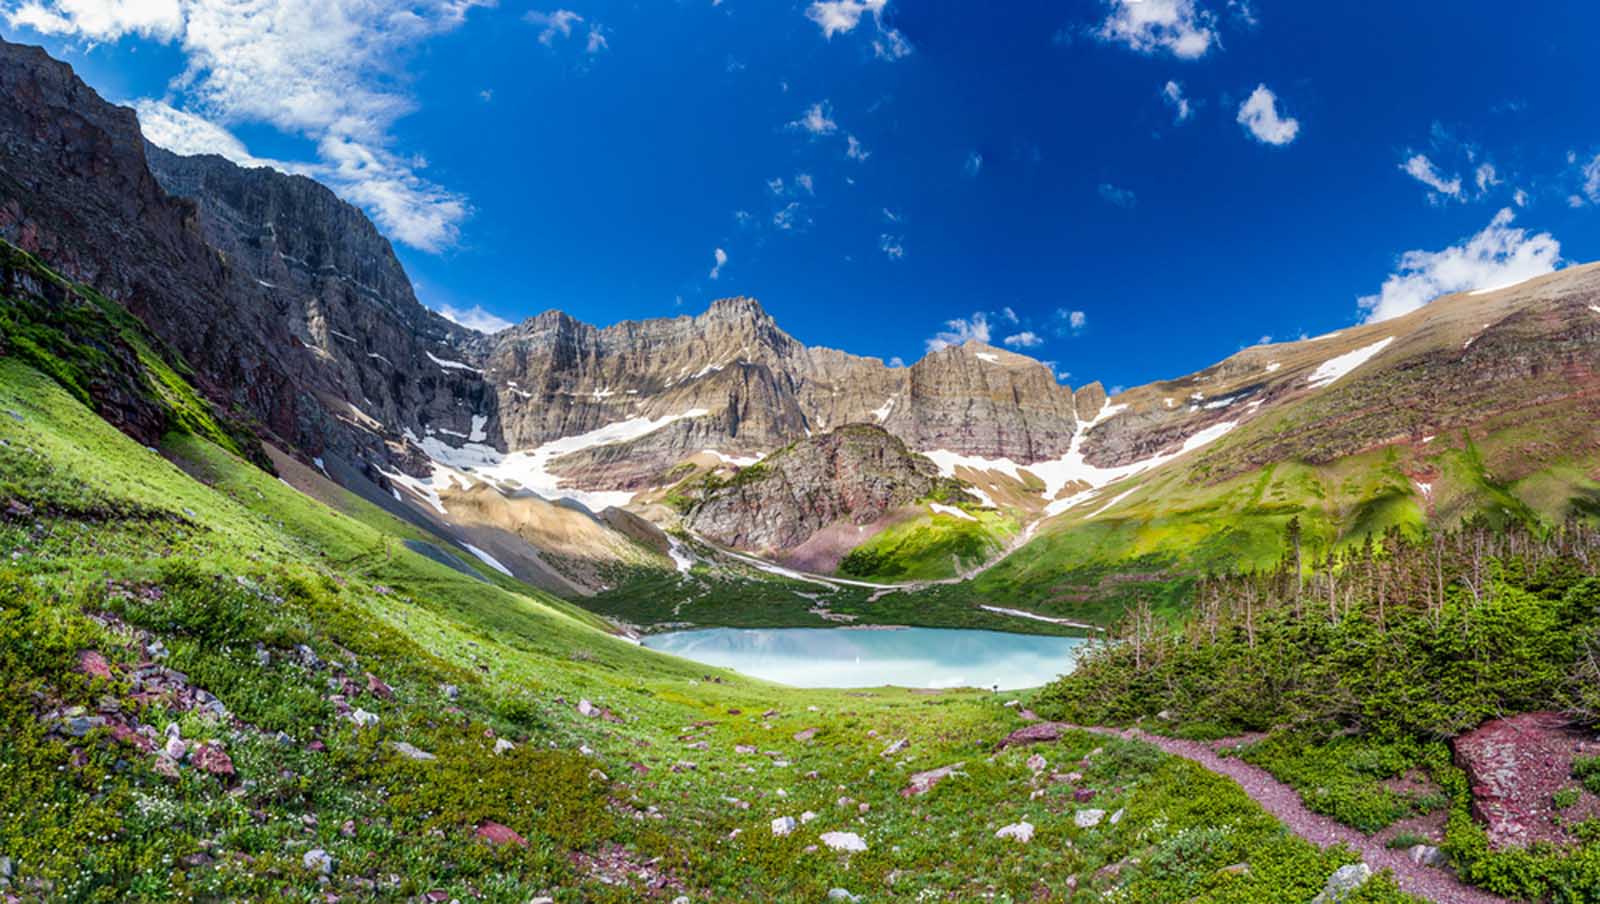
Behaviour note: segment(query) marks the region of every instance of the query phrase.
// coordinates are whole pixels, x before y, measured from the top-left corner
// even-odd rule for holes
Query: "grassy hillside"
[[[543,894],[560,901],[707,900],[821,900],[836,886],[875,899],[1063,896],[1069,883],[1143,901],[1248,901],[1308,898],[1349,854],[1320,851],[1287,835],[1233,785],[1142,746],[1074,735],[1039,752],[1082,773],[1071,785],[1043,782],[1024,749],[988,756],[1016,713],[988,693],[814,692],[780,688],[651,653],[612,635],[595,616],[478,567],[450,568],[406,547],[418,531],[352,498],[335,508],[306,497],[203,436],[177,429],[153,451],[112,428],[57,381],[10,356],[0,359],[0,644],[0,813],[0,848],[8,891],[45,900],[291,899],[400,900],[423,896],[522,902]],[[1093,807],[1125,812],[1117,824],[1078,829],[1076,788],[1093,791]],[[958,763],[957,773],[925,796],[902,797],[911,773]],[[820,846],[821,832],[856,832],[868,849],[852,855]],[[1026,820],[1038,830],[1028,844],[995,837],[999,827]],[[1231,828],[1198,850],[1186,830],[1220,824]],[[771,830],[775,817],[820,814],[781,836]],[[1359,901],[1401,900],[1380,880]]]

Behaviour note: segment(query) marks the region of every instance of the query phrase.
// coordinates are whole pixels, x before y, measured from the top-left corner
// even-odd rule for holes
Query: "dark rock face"
[[[248,415],[284,444],[309,456],[329,450],[384,465],[416,455],[394,441],[408,428],[420,433],[432,422],[466,433],[473,415],[492,418],[494,397],[473,369],[434,366],[427,351],[446,361],[481,357],[483,337],[453,326],[419,305],[391,249],[361,213],[313,181],[268,170],[244,170],[218,157],[183,158],[146,146],[133,111],[107,103],[43,50],[0,42],[0,235],[69,277],[94,287],[127,307],[194,367],[199,388],[228,411]]]
[[[1551,802],[1556,791],[1575,785],[1571,772],[1574,757],[1600,752],[1600,743],[1587,741],[1561,713],[1537,712],[1489,721],[1452,741],[1455,761],[1466,773],[1471,785],[1474,815],[1485,824],[1490,843],[1494,848],[1525,847],[1534,841],[1566,841],[1566,834]]]
[[[941,483],[934,463],[909,451],[903,442],[878,426],[852,425],[803,441],[773,454],[756,467],[742,472],[729,485],[711,494],[689,516],[689,524],[701,535],[733,547],[761,550],[792,549],[826,526],[847,520],[861,526],[877,521],[892,510],[924,498]]]

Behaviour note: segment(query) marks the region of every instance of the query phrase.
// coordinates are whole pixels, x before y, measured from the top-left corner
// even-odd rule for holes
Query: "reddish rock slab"
[[[1008,748],[1056,741],[1066,732],[1073,728],[1066,723],[1045,721],[1030,724],[1011,733],[997,745],[996,750],[1002,750]]]
[[[99,651],[85,649],[78,654],[78,670],[93,678],[112,680],[113,676],[109,662]]]
[[[526,840],[514,830],[502,824],[491,821],[484,821],[477,826],[474,836],[496,846],[501,846],[512,844],[522,847],[528,846]]]
[[[199,745],[190,755],[190,762],[196,769],[222,777],[231,777],[236,773],[230,757],[216,744],[207,743]]]
[[[1567,838],[1554,811],[1552,797],[1558,790],[1575,785],[1571,770],[1574,757],[1600,748],[1577,731],[1562,713],[1537,712],[1489,721],[1452,741],[1455,762],[1465,771],[1471,785],[1473,814],[1484,823],[1490,843],[1495,848],[1524,847],[1536,841],[1562,842]]]
[[[942,781],[957,773],[965,763],[956,763],[942,767],[914,774],[910,777],[908,787],[901,790],[901,796],[907,798],[917,795],[925,794]]]

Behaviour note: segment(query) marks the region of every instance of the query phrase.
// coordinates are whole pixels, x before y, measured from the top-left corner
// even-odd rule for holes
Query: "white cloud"
[[[865,161],[871,156],[871,152],[866,150],[858,139],[852,133],[845,136],[847,143],[846,156],[850,159],[860,161]]]
[[[886,221],[893,223],[899,223],[903,221],[903,215],[893,211],[886,207],[882,209],[882,213]]]
[[[461,326],[481,332],[491,334],[508,328],[514,325],[512,322],[488,312],[480,305],[475,305],[469,309],[460,309],[448,304],[442,304],[435,310],[447,319]]]
[[[610,48],[606,36],[607,29],[599,25],[592,25],[587,36],[586,53],[593,55]]]
[[[1010,323],[1015,324],[1020,323],[1020,318],[1011,306],[1006,306],[1001,309],[1000,314],[1003,319]]]
[[[1034,348],[1043,344],[1044,340],[1032,331],[1024,331],[1019,333],[1005,337],[1002,341],[1004,345],[1014,348]]]
[[[892,356],[888,362],[888,366],[895,368],[900,368],[905,366],[903,358],[899,356]]]
[[[1481,194],[1485,192],[1490,188],[1500,184],[1503,180],[1499,176],[1497,169],[1492,163],[1485,162],[1479,166],[1475,172],[1475,181]]]
[[[821,27],[825,38],[831,39],[835,33],[848,33],[856,27],[865,13],[870,13],[875,17],[881,14],[886,5],[886,0],[816,0],[807,9],[806,16]]]
[[[1127,209],[1133,209],[1137,204],[1137,196],[1133,191],[1117,187],[1109,183],[1101,183],[1098,187],[1098,193],[1103,200],[1115,206]]]
[[[1203,57],[1217,41],[1214,16],[1193,0],[1110,0],[1111,11],[1095,32],[1102,41],[1122,44],[1140,53],[1151,54],[1164,51],[1180,59],[1197,59]]]
[[[902,32],[896,29],[883,27],[880,19],[879,24],[880,34],[873,42],[874,53],[878,58],[892,61],[904,58],[912,52],[912,47]]]
[[[142,133],[153,144],[177,154],[187,156],[216,154],[245,167],[270,166],[289,172],[297,171],[292,165],[258,158],[251,154],[244,143],[228,130],[202,117],[175,108],[166,103],[149,99],[134,101]]]
[[[963,171],[970,177],[976,177],[981,171],[984,161],[983,155],[976,151],[970,152],[963,165]]]
[[[785,183],[782,177],[775,177],[767,181],[767,186],[772,194],[782,196],[785,192]]]
[[[815,195],[814,180],[811,174],[804,172],[796,173],[795,180],[796,185],[803,189],[810,195]]]
[[[1596,155],[1583,169],[1583,174],[1585,178],[1584,187],[1584,192],[1592,202],[1600,204],[1600,155]]]
[[[891,260],[898,260],[904,258],[903,236],[897,236],[883,233],[880,237],[879,246],[881,251]]]
[[[803,227],[809,224],[809,219],[804,216],[800,203],[796,201],[791,201],[784,207],[778,210],[773,217],[773,224],[778,230],[790,231],[798,227]]]
[[[1529,195],[1525,190],[1518,188],[1513,195],[1513,201],[1519,208],[1528,206],[1530,199]]]
[[[1281,115],[1278,110],[1276,96],[1262,83],[1252,93],[1239,109],[1237,120],[1260,142],[1277,146],[1287,145],[1296,139],[1299,131],[1298,119]]]
[[[968,341],[988,343],[990,339],[990,330],[987,313],[979,311],[972,314],[970,318],[956,318],[946,322],[944,331],[939,332],[932,338],[926,340],[925,344],[927,352],[934,352],[952,346],[963,344]]]
[[[837,124],[832,118],[832,108],[828,101],[824,100],[811,105],[798,120],[789,123],[788,128],[795,130],[802,130],[817,136],[832,134],[837,131]]]
[[[728,257],[724,249],[719,247],[714,249],[714,265],[709,274],[709,279],[714,280],[719,279],[721,269],[728,262]]]
[[[1435,198],[1442,196],[1463,200],[1461,179],[1457,175],[1446,178],[1426,155],[1418,153],[1408,158],[1399,168],[1408,175],[1432,189]]]
[[[112,41],[130,33],[163,41],[175,39],[183,31],[184,17],[177,0],[51,0],[29,0],[4,14],[11,27],[26,27],[43,34],[80,36],[95,41]]]
[[[159,136],[186,152],[209,151],[252,163],[258,162],[229,130],[242,124],[262,124],[311,141],[318,149],[318,162],[271,164],[320,178],[345,198],[364,207],[392,238],[431,252],[452,244],[469,209],[465,199],[423,179],[421,158],[393,150],[392,126],[416,107],[405,87],[404,60],[426,39],[458,28],[469,11],[494,0],[277,0],[273,3],[226,0],[28,0],[14,7],[2,0],[9,24],[90,41],[113,41],[130,34],[175,44],[185,57],[185,71],[170,83],[168,97],[137,101]]]
[[[1057,328],[1057,335],[1063,335],[1067,333],[1074,335],[1079,333],[1086,327],[1087,321],[1086,312],[1079,310],[1070,310],[1064,308],[1056,310],[1056,316],[1065,325]]]
[[[1170,79],[1162,89],[1162,96],[1167,105],[1173,108],[1174,114],[1174,124],[1181,124],[1193,117],[1194,111],[1191,103],[1184,95],[1181,84]]]
[[[582,23],[585,19],[576,12],[564,8],[548,12],[534,10],[526,13],[523,18],[527,22],[542,29],[537,38],[539,42],[547,46],[553,46],[556,37],[571,37],[574,26]]]
[[[1379,293],[1358,299],[1360,308],[1367,312],[1367,322],[1378,322],[1409,313],[1446,294],[1502,288],[1553,271],[1560,262],[1560,243],[1549,233],[1528,234],[1525,230],[1511,226],[1514,216],[1510,208],[1500,210],[1485,229],[1457,245],[1434,252],[1412,250],[1401,256],[1398,269],[1386,279]]]

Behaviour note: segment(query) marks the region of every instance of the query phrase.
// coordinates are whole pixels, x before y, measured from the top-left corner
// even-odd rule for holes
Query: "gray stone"
[[[417,761],[432,761],[437,759],[436,755],[422,750],[407,742],[400,741],[391,743],[392,748],[406,758]]]
[[[772,820],[771,825],[772,834],[776,836],[786,836],[792,833],[798,824],[796,818],[789,816],[784,816]]]
[[[1431,845],[1419,844],[1408,849],[1408,857],[1414,863],[1422,866],[1434,868],[1446,868],[1449,862],[1448,857],[1440,848]]]
[[[1074,814],[1074,824],[1081,829],[1087,829],[1097,827],[1107,815],[1103,809],[1086,809],[1078,811]]]
[[[820,839],[829,849],[851,852],[859,852],[867,850],[867,845],[859,835],[853,832],[840,832],[836,831],[821,834]]]
[[[324,849],[316,848],[306,852],[303,856],[302,862],[305,869],[319,873],[325,876],[332,873],[334,866],[333,858]]]
[[[997,839],[1012,839],[1020,843],[1028,843],[1034,835],[1035,827],[1029,822],[1023,821],[1002,827],[994,834]]]
[[[1323,891],[1312,900],[1311,904],[1337,904],[1348,899],[1351,894],[1365,884],[1372,875],[1372,871],[1369,865],[1363,862],[1338,868],[1328,879]]]
[[[859,895],[854,894],[843,888],[836,887],[829,890],[826,898],[830,901],[838,901],[849,902],[849,904],[855,904],[863,900]]]

